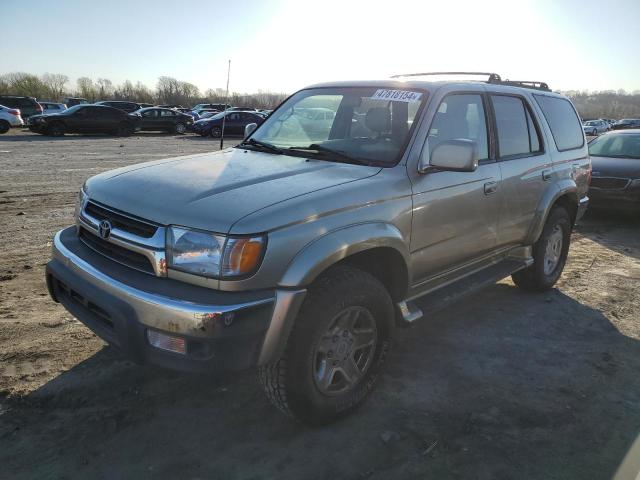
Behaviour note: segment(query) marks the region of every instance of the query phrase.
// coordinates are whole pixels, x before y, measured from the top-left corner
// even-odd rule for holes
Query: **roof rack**
[[[463,76],[484,76],[488,77],[486,81],[487,83],[496,84],[547,91],[551,91],[547,83],[538,81],[502,80],[500,75],[496,73],[484,72],[426,72],[422,73],[413,73],[397,75],[393,75],[391,78],[413,77],[424,76],[462,75]]]

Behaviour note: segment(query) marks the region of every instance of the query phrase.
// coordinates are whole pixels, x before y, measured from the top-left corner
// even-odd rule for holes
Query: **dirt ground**
[[[640,216],[590,216],[575,231],[568,264],[557,288],[546,294],[525,294],[506,279],[461,304],[398,334],[385,374],[370,400],[351,417],[328,427],[312,429],[292,423],[269,405],[252,372],[231,376],[185,375],[132,364],[119,356],[47,296],[43,276],[54,232],[71,223],[76,193],[86,177],[105,170],[142,161],[217,149],[217,142],[196,137],[146,134],[127,138],[69,136],[53,139],[15,131],[0,137],[0,456],[0,479],[31,478],[332,479],[446,478],[475,479],[610,479],[628,454],[633,461],[640,453],[628,453],[640,430]]]

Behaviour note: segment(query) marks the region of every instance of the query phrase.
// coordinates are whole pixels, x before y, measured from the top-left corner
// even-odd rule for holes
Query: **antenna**
[[[226,95],[224,113],[222,125],[222,129],[220,141],[220,150],[224,149],[223,148],[224,136],[226,120],[226,114],[229,104],[228,106],[229,96],[229,84],[230,70],[231,60],[228,60],[228,70],[226,90]]]

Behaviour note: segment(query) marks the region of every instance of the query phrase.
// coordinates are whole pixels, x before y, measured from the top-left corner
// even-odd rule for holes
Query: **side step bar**
[[[399,314],[397,323],[401,326],[408,326],[414,323],[425,315],[431,315],[456,303],[461,299],[499,281],[515,272],[531,265],[533,260],[529,258],[524,260],[508,258],[496,264],[469,275],[439,288],[427,292],[417,297],[399,302],[397,308]]]

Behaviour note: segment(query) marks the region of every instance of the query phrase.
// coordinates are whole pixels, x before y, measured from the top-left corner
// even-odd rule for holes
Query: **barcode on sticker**
[[[420,100],[422,93],[402,90],[396,90],[378,89],[375,93],[371,98],[375,99],[397,101],[405,102],[410,103],[417,102]]]

